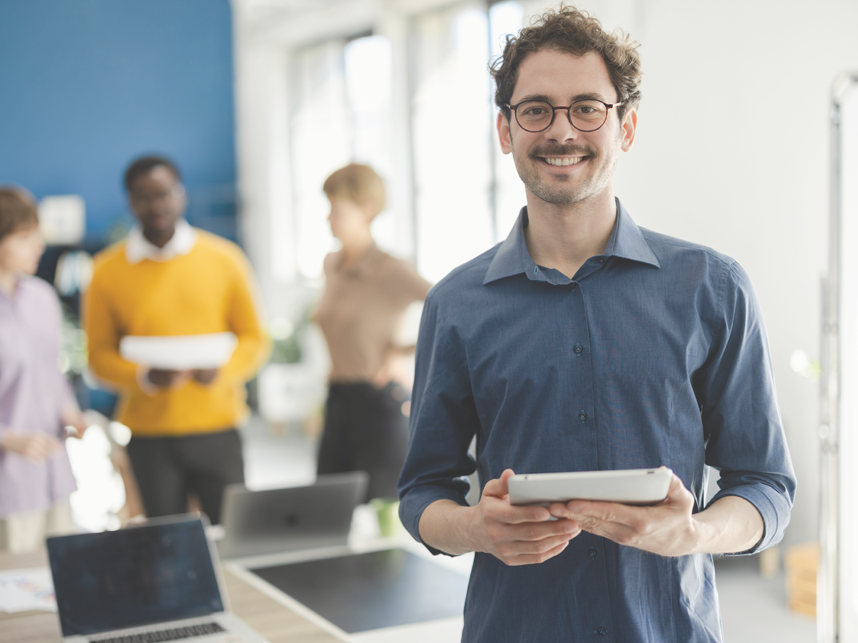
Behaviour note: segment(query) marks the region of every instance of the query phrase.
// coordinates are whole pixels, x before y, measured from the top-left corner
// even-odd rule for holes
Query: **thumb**
[[[671,471],[671,479],[667,494],[666,500],[672,504],[687,504],[690,500],[693,504],[693,497],[689,491],[687,490],[682,481],[675,473]]]
[[[510,469],[504,470],[499,479],[492,480],[487,483],[484,489],[484,494],[497,497],[502,498],[508,495],[508,479],[514,475],[514,471]]]

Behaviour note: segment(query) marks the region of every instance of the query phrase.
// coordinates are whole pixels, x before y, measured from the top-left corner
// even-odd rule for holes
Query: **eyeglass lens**
[[[576,129],[586,132],[597,130],[606,122],[608,109],[605,104],[596,100],[582,100],[574,103],[568,108],[569,120]],[[543,101],[526,101],[519,104],[515,110],[516,118],[520,126],[527,131],[536,132],[546,129],[551,123],[556,109],[548,103]]]

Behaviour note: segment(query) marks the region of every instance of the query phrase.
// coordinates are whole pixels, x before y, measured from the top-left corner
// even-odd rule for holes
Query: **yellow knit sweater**
[[[117,419],[131,428],[135,435],[172,436],[222,430],[234,427],[247,417],[244,383],[253,376],[269,354],[270,342],[262,327],[251,269],[244,254],[231,242],[197,229],[197,241],[190,253],[162,262],[146,259],[132,266],[126,259],[123,241],[96,255],[93,279],[85,297],[84,310],[85,329],[88,335],[90,366],[98,378],[119,390],[120,398]],[[177,389],[159,389],[150,396],[138,384],[138,365],[124,360],[119,353],[119,341],[124,336],[171,336],[228,332],[234,332],[238,339],[237,349],[212,383],[205,386],[192,381]]]

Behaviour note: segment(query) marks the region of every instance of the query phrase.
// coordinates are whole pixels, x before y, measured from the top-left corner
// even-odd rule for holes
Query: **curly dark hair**
[[[619,30],[610,34],[605,32],[597,19],[589,14],[574,7],[562,4],[557,10],[550,10],[539,16],[529,26],[522,29],[517,37],[511,34],[507,35],[503,53],[490,63],[489,70],[496,83],[495,102],[508,119],[511,111],[504,105],[509,104],[518,78],[519,67],[527,55],[545,49],[552,49],[580,56],[594,51],[602,57],[618,96],[618,101],[624,104],[618,108],[618,115],[621,121],[628,108],[637,107],[641,97],[640,87],[642,74],[640,58],[638,52],[639,43],[630,40],[629,35]]]

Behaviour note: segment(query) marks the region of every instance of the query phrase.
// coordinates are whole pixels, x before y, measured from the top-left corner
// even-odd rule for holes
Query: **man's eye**
[[[547,111],[544,107],[540,106],[536,106],[534,107],[530,107],[525,110],[525,114],[528,116],[541,116],[547,113]]]

